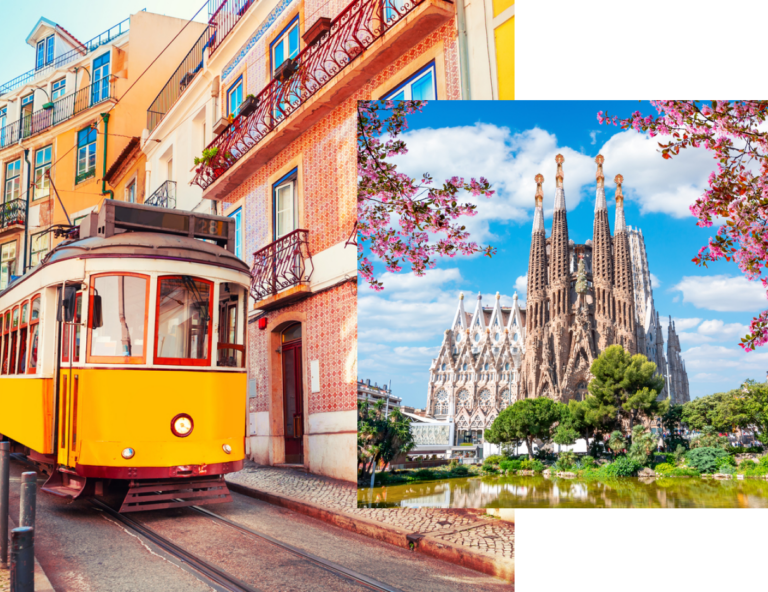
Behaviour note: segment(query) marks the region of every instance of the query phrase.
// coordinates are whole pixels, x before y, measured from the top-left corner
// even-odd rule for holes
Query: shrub
[[[727,474],[732,475],[736,473],[736,471],[735,467],[728,463],[725,463],[721,464],[717,472],[721,474]]]
[[[432,479],[434,475],[432,470],[424,468],[425,469],[420,469],[413,471],[409,477],[413,480],[425,480]]]
[[[759,458],[758,463],[759,466],[768,466],[768,455]]]
[[[626,441],[623,435],[620,431],[613,431],[610,435],[608,442],[608,448],[615,454],[617,454],[626,448]]]
[[[669,463],[664,462],[659,464],[654,467],[655,473],[662,475],[670,475],[675,470],[675,466]]]
[[[658,437],[649,432],[645,432],[643,426],[635,426],[632,432],[632,443],[628,455],[632,460],[642,465],[648,464],[651,457],[657,446],[658,441]]]
[[[557,461],[556,465],[559,470],[567,470],[572,468],[576,463],[576,454],[571,451],[563,451],[560,455]]]
[[[727,451],[730,446],[728,439],[719,435],[711,426],[705,426],[700,435],[691,440],[691,444],[690,445],[692,449],[701,448],[720,448]]]
[[[688,464],[697,470],[702,473],[715,473],[725,457],[729,457],[727,451],[721,448],[713,447],[701,447],[694,448],[686,453],[686,457]]]
[[[459,465],[458,459],[451,459],[448,466],[450,471],[454,471]]]
[[[450,472],[455,475],[462,476],[468,475],[469,473],[469,468],[465,466],[461,465],[460,466],[456,466],[452,468],[451,468]]]
[[[723,457],[718,466],[721,467],[728,465],[726,466],[736,467],[736,461],[734,457],[730,455]]]
[[[483,464],[486,465],[498,465],[501,461],[505,460],[505,457],[501,455],[490,455],[484,460]]]
[[[743,474],[760,466],[755,462],[751,460],[747,459],[741,462],[738,466],[738,473]]]
[[[521,470],[522,461],[516,460],[504,460],[499,463],[499,468],[507,472],[511,471],[515,472],[516,471]]]
[[[625,477],[634,476],[643,467],[640,463],[626,456],[618,456],[615,461],[602,467],[602,470],[607,477]]]
[[[544,466],[542,462],[538,460],[522,460],[521,463],[521,470],[534,470],[532,471],[540,472],[544,470]]]
[[[581,458],[580,464],[581,462],[581,467],[585,469],[592,468],[596,466],[596,463],[595,458],[589,455],[586,455]]]
[[[696,477],[700,476],[700,472],[695,469],[690,467],[675,467],[671,473],[671,476],[676,477]]]

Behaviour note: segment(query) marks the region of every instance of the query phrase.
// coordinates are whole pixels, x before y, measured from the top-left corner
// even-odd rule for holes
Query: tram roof
[[[139,258],[183,261],[213,265],[248,273],[249,269],[246,263],[225,248],[202,240],[188,237],[154,232],[126,232],[106,237],[94,236],[62,242],[54,248],[42,262],[26,274],[14,280],[0,295],[12,289],[30,276],[55,263],[74,258],[82,259],[89,258]]]

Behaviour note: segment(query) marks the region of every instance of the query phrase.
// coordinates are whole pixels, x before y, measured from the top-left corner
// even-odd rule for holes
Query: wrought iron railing
[[[211,27],[205,29],[203,33],[193,46],[151,105],[147,111],[147,128],[150,132],[155,128],[176,102],[198,73],[203,67],[203,58],[205,50],[211,37]]]
[[[171,209],[175,209],[176,205],[176,182],[168,180],[161,185],[150,197],[145,200],[145,205],[149,205],[159,207]]]
[[[0,86],[0,96],[24,85],[36,79],[44,77],[67,64],[84,56],[89,52],[94,50],[103,45],[112,41],[116,38],[130,30],[130,18],[128,18],[78,47],[58,56],[51,62],[40,67],[29,71]]]
[[[251,273],[251,291],[254,298],[258,301],[291,287],[304,283],[308,283],[314,269],[308,246],[308,230],[298,229],[282,237],[256,252],[254,256],[254,263]],[[307,273],[306,261],[309,261],[310,268]]]
[[[4,203],[0,203],[0,229],[4,229],[11,226],[25,224],[25,200],[21,199],[16,199]]]
[[[76,92],[62,97],[51,103],[52,107],[48,109],[41,109],[24,115],[19,119],[12,122],[0,129],[0,149],[12,145],[22,139],[36,135],[77,115],[83,111],[114,97],[114,84],[109,78],[104,78]]]
[[[354,0],[331,22],[330,29],[321,36],[318,41],[306,47],[292,60],[292,72],[282,80],[275,78],[256,96],[257,108],[251,115],[237,117],[207,148],[217,150],[209,165],[202,165],[197,168],[194,183],[205,189],[220,177],[279,124],[285,120],[371,45],[425,0]]]
[[[209,46],[210,48],[210,54],[211,56],[246,12],[250,6],[254,4],[256,0],[209,0],[208,4],[209,20],[209,25],[214,28]]]

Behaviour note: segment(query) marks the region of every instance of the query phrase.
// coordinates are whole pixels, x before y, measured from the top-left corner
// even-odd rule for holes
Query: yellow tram
[[[222,475],[241,469],[245,455],[246,393],[246,336],[249,275],[247,265],[234,255],[234,221],[227,218],[106,200],[98,214],[92,213],[37,266],[0,293],[0,431],[51,474],[43,490],[69,498],[115,491],[125,492],[121,512],[230,500]]]

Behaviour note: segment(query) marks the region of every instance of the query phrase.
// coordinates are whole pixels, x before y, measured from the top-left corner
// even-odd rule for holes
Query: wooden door
[[[302,377],[302,345],[300,339],[283,345],[282,350],[283,380],[285,451],[285,462],[292,464],[303,464],[303,429],[304,421]]]

